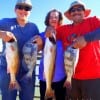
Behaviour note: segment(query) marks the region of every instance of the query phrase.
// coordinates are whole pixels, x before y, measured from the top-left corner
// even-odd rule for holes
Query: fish
[[[27,73],[22,77],[27,79],[29,80],[32,79],[32,75],[33,71],[35,68],[36,63],[37,59],[38,50],[38,46],[36,42],[36,40],[35,42],[33,37],[32,39],[27,42],[23,47],[23,63],[24,65],[23,66],[27,68],[24,68],[28,70]],[[33,41],[34,41],[34,42],[33,43]]]
[[[54,92],[51,85],[52,85],[53,75],[54,77],[55,63],[56,49],[56,40],[55,33],[51,33],[53,34],[52,37],[46,37],[44,48],[44,61],[43,59],[44,63],[44,77],[46,81],[46,86],[45,99],[48,98],[53,97],[54,96]]]
[[[71,80],[72,76],[75,72],[75,69],[79,59],[79,49],[77,48],[72,47],[72,45],[70,46],[68,46],[64,52],[64,58],[65,70],[67,77],[65,83],[66,81],[66,87],[71,87]]]
[[[15,39],[11,39],[10,41],[6,42],[6,47],[5,51],[6,55],[7,67],[7,73],[11,74],[10,75],[10,78],[9,89],[13,90],[14,89],[21,90],[20,86],[16,79],[16,76],[18,72],[19,68],[19,56],[18,49],[17,40]]]

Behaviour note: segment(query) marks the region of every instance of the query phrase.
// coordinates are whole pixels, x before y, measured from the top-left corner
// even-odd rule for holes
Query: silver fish
[[[53,33],[53,37],[48,38],[48,36],[46,39],[44,49],[44,75],[46,82],[46,87],[45,98],[53,97],[54,95],[54,91],[53,91],[51,86],[54,72],[55,67],[54,66],[55,62],[56,50],[56,39],[54,34],[56,33]]]
[[[6,42],[6,54],[7,68],[8,73],[10,73],[10,81],[9,88],[11,89],[15,89],[20,90],[20,87],[16,79],[16,74],[18,73],[19,65],[19,57],[18,50],[17,41],[15,40],[11,40],[13,41]]]
[[[74,75],[76,65],[77,65],[79,57],[79,49],[76,49],[71,46],[67,47],[67,48],[64,53],[64,57],[65,69],[67,75],[67,79],[66,80],[67,84],[66,85],[69,85],[70,84],[71,86],[71,80],[73,73]],[[69,83],[69,84],[68,84],[68,83]]]
[[[32,74],[35,67],[37,58],[38,48],[37,43],[31,42],[33,41],[29,41],[24,45],[23,50],[23,61],[24,65],[22,65],[27,67],[25,68],[29,70],[28,71],[23,78],[32,79]]]

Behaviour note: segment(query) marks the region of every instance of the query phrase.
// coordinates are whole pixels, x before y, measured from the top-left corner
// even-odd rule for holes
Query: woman
[[[52,88],[53,88],[56,100],[65,100],[66,88],[65,89],[64,84],[66,77],[66,76],[64,68],[64,64],[63,51],[62,45],[61,41],[57,41],[56,44],[57,45],[56,52],[56,57],[55,66],[55,70],[52,84]],[[54,28],[55,30],[61,25],[62,21],[62,14],[58,11],[56,9],[52,9],[54,10],[49,11],[45,19],[45,24],[46,26],[50,26]],[[44,76],[44,69],[43,60],[43,56],[40,62],[39,71],[40,87],[40,100],[44,100],[45,96],[46,84]],[[41,33],[41,35],[44,41],[45,41],[45,32]],[[51,98],[47,100],[51,100],[54,98]]]

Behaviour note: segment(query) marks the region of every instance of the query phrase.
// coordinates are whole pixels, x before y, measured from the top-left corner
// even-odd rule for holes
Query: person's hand
[[[83,48],[87,45],[87,43],[84,38],[83,36],[80,36],[76,38],[73,44],[73,47],[76,48],[82,49]]]
[[[7,42],[13,39],[13,40],[17,40],[16,39],[13,33],[6,31],[0,31],[0,37],[1,37],[3,41]]]
[[[54,28],[50,26],[48,26],[45,31],[45,36],[48,37],[52,37],[53,34],[51,33],[56,33]]]
[[[38,51],[42,50],[43,46],[43,42],[42,38],[38,35],[34,36],[34,38],[33,43],[37,43],[38,47]]]

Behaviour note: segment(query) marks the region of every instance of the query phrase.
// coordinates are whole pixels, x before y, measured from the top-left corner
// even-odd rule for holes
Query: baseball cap
[[[32,5],[31,0],[17,0],[16,5],[26,5],[30,7],[32,7]]]

